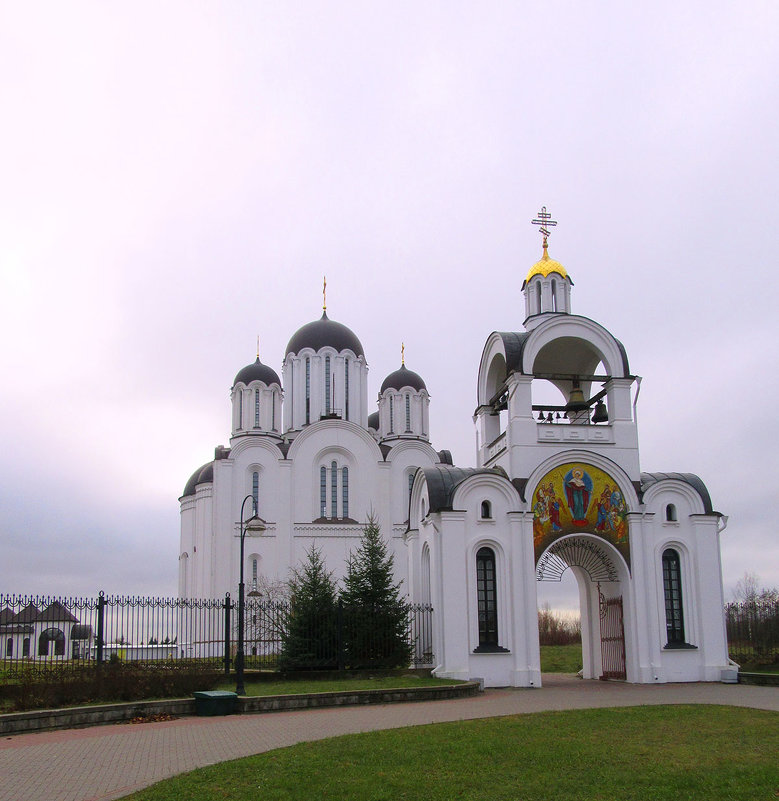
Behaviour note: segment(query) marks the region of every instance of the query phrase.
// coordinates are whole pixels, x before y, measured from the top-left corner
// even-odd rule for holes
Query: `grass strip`
[[[334,801],[395,801],[400,798],[439,801],[484,799],[534,801],[563,798],[567,801],[647,801],[689,799],[748,801],[776,797],[779,787],[779,714],[738,707],[691,706],[660,706],[551,712],[440,724],[345,736],[286,748],[193,771],[129,796],[133,801],[218,801],[223,798],[232,801],[301,801],[318,798]]]

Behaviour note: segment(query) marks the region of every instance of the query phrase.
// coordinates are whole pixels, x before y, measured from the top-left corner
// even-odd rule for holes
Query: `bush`
[[[581,643],[581,621],[579,617],[568,617],[558,612],[553,612],[546,603],[538,612],[539,645],[565,645]]]
[[[222,673],[211,664],[192,660],[180,660],[160,662],[122,662],[117,660],[106,663],[75,666],[67,665],[55,667],[43,674],[32,670],[19,673],[14,684],[7,686],[5,694],[13,711],[119,701],[135,701],[154,698],[185,697],[197,690],[211,689],[222,679]]]

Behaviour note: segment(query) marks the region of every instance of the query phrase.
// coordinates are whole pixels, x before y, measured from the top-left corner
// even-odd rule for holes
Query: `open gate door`
[[[601,680],[614,679],[626,680],[626,665],[625,644],[623,620],[623,602],[621,596],[607,599],[601,596],[600,609],[602,671]]]

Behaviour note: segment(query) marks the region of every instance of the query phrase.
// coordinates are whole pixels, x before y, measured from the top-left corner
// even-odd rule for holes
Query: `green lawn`
[[[460,800],[583,801],[655,801],[659,799],[745,800],[775,798],[779,790],[779,713],[729,707],[699,706],[659,706],[543,713],[432,725],[346,736],[287,748],[194,771],[129,796],[133,801],[257,801],[308,801],[315,798],[330,801]]]
[[[582,669],[582,648],[580,643],[570,645],[540,646],[541,668],[541,673],[576,673]]]
[[[458,684],[458,681],[413,675],[400,675],[357,678],[331,679],[327,680],[301,678],[291,680],[245,681],[245,687],[247,696],[261,696],[326,692],[340,692],[357,690],[414,688]],[[234,691],[236,686],[235,680],[219,683],[216,689]]]

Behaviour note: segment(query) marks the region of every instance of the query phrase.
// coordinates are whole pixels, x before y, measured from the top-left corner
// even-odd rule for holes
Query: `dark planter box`
[[[236,693],[227,691],[199,691],[194,693],[196,713],[199,716],[218,716],[232,714],[236,711],[237,697]]]

